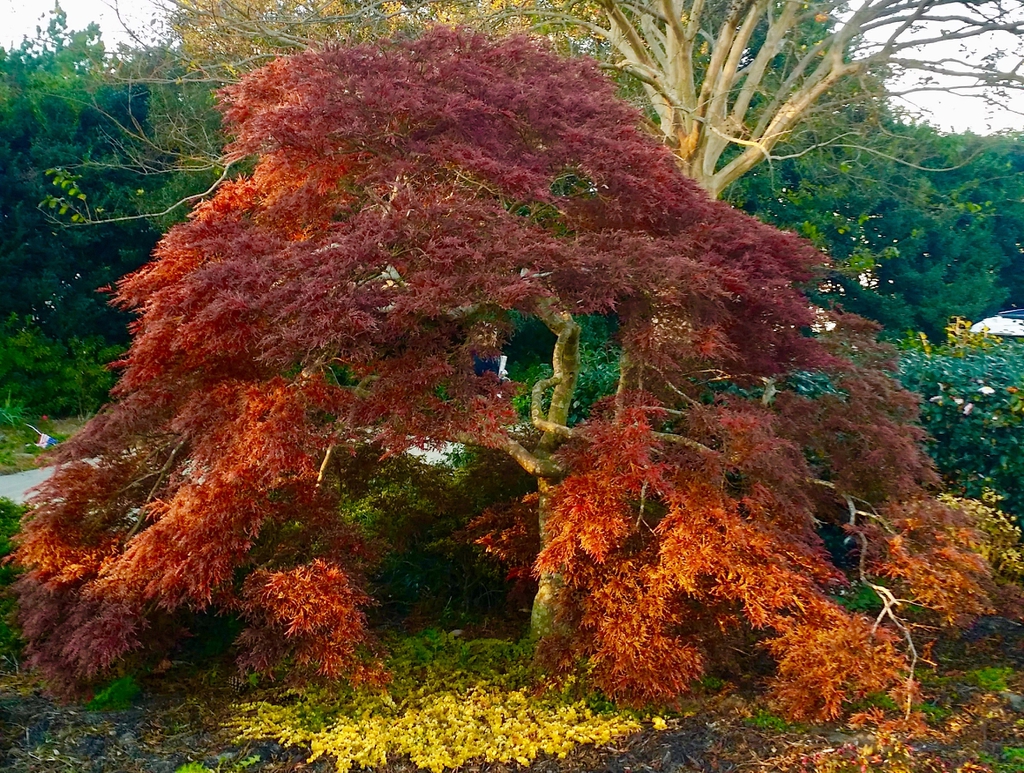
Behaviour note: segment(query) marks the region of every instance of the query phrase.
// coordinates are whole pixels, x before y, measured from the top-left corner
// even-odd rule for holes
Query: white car
[[[971,327],[971,331],[976,333],[986,331],[991,334],[1002,337],[1024,337],[1024,309],[1015,309],[1009,311],[999,312],[996,316],[988,318],[976,323]]]

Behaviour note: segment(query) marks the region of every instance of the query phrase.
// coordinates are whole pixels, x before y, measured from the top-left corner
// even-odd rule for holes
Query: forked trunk
[[[538,513],[541,551],[547,546],[550,540],[549,520],[552,514],[554,489],[566,474],[555,458],[557,450],[574,432],[569,426],[570,409],[579,373],[580,327],[570,314],[556,309],[550,300],[538,302],[537,315],[557,337],[552,356],[552,377],[537,382],[531,391],[531,419],[535,428],[541,432],[542,436],[533,453],[514,453],[527,470],[537,477],[539,498]],[[531,620],[531,635],[538,640],[557,631],[559,598],[564,579],[558,572],[540,574],[538,591],[534,601]],[[545,410],[544,396],[548,389],[552,389],[550,403]]]

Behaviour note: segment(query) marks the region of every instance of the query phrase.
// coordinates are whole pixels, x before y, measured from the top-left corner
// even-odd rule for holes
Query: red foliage
[[[114,403],[61,451],[61,466],[39,495],[16,557],[27,571],[19,585],[30,660],[66,691],[168,634],[164,618],[186,608],[231,610],[249,625],[239,640],[244,665],[265,670],[286,659],[327,676],[378,678],[363,579],[373,555],[356,526],[339,517],[337,487],[320,484],[328,455],[377,444],[391,455],[456,439],[536,457],[552,500],[536,571],[561,575],[561,643],[592,660],[596,682],[614,696],[660,700],[675,697],[714,660],[705,631],[742,625],[763,635],[778,662],[778,697],[793,710],[834,715],[846,697],[892,685],[902,665],[891,634],[835,605],[827,592],[847,582],[818,536],[815,524],[830,521],[869,541],[864,563],[951,619],[985,609],[986,569],[963,548],[969,526],[924,496],[936,477],[920,452],[914,400],[886,375],[887,357],[864,322],[833,313],[838,329],[827,337],[808,332],[823,319],[799,290],[825,259],[808,244],[708,198],[676,169],[671,154],[637,129],[637,118],[589,60],[561,58],[526,37],[496,41],[465,31],[435,29],[420,38],[304,54],[276,61],[223,92],[231,157],[255,157],[254,172],[227,184],[161,241],[152,263],[120,283],[117,302],[140,313]],[[513,313],[565,320],[583,314],[614,315],[625,364],[620,395],[575,428],[538,425],[532,444],[522,438],[508,385],[474,371],[473,357],[499,348],[513,330]],[[502,523],[483,544],[522,570],[535,558],[539,534],[521,507],[494,511],[477,526]],[[786,381],[803,370],[823,374],[833,389],[801,396]],[[846,496],[868,514],[850,526]]]

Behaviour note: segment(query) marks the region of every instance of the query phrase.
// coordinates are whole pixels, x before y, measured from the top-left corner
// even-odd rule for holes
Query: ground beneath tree
[[[728,685],[689,707],[663,730],[649,729],[602,747],[581,746],[564,759],[539,758],[527,769],[541,773],[720,771],[985,771],[1004,773],[1024,771],[1024,659],[1019,636],[1005,637],[996,623],[996,631],[981,629],[984,638],[963,642],[942,662],[958,666],[922,673],[923,698],[916,730],[883,720],[814,726],[790,726],[769,711],[761,698]],[[272,696],[271,692],[249,688],[241,694],[231,687],[226,669],[179,668],[167,674],[142,681],[144,692],[129,711],[91,712],[78,705],[63,705],[46,696],[37,680],[25,674],[0,674],[0,770],[16,773],[170,773],[190,762],[199,762],[212,771],[334,771],[333,761],[322,759],[309,763],[307,750],[284,747],[273,741],[236,743],[235,732],[225,727],[241,703]],[[465,765],[464,771],[528,770],[512,763]],[[407,760],[394,760],[385,773],[409,773],[415,769]],[[878,707],[866,706],[862,714],[881,714]]]

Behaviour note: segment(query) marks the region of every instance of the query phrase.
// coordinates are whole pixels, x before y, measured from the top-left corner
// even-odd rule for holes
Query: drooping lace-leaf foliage
[[[178,634],[178,612],[210,608],[238,615],[247,625],[238,642],[243,665],[268,670],[283,662],[329,677],[383,678],[367,619],[366,574],[383,549],[339,512],[340,485],[353,450],[371,444],[390,455],[458,439],[501,449],[514,440],[513,388],[473,364],[498,352],[519,318],[546,309],[612,317],[631,378],[617,405],[597,405],[556,459],[563,471],[538,568],[563,575],[564,654],[591,658],[597,683],[615,697],[665,699],[677,694],[713,660],[713,633],[742,624],[766,636],[779,665],[779,695],[793,710],[834,715],[845,697],[889,686],[903,664],[893,636],[832,603],[826,592],[846,581],[814,529],[817,522],[847,523],[839,490],[867,501],[878,516],[846,528],[869,541],[868,568],[921,591],[923,600],[950,618],[984,609],[984,567],[961,549],[970,534],[955,512],[922,498],[935,476],[918,449],[915,401],[889,378],[870,329],[846,316],[830,338],[809,334],[821,320],[799,289],[824,259],[811,246],[709,198],[678,171],[667,150],[637,129],[637,118],[590,61],[563,59],[528,38],[497,39],[438,28],[418,38],[297,55],[268,65],[223,92],[231,155],[255,159],[253,173],[226,184],[162,240],[151,263],[119,284],[118,303],[139,313],[114,403],[61,451],[62,466],[42,490],[18,548],[22,624],[30,658],[59,689],[71,690],[125,659],[163,652]],[[517,557],[519,580],[535,559],[536,529],[520,523],[530,507],[519,504],[487,543]],[[810,395],[785,387],[791,373],[824,372],[834,388]]]

